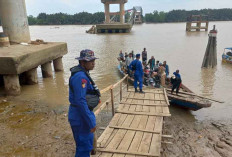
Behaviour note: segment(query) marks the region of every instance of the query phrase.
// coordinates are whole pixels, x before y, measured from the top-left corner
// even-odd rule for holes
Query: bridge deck
[[[111,121],[109,125],[98,139],[97,143],[98,149],[97,156],[102,157],[121,157],[156,156],[160,156],[161,142],[162,135],[163,121],[164,116],[170,116],[168,105],[169,105],[168,99],[166,95],[166,91],[159,89],[146,89],[144,94],[140,94],[129,90],[123,98],[117,110],[115,115]]]

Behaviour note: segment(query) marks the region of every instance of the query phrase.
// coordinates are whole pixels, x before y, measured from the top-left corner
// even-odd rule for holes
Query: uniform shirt
[[[89,110],[86,99],[86,96],[87,90],[90,91],[94,90],[94,89],[90,81],[84,72],[80,71],[73,75],[70,80],[70,84],[72,87],[74,91],[74,94],[70,88],[69,91],[69,99],[71,106],[70,104],[69,110],[69,114],[68,118],[71,125],[80,126],[80,133],[90,133],[90,130],[96,126],[96,120],[95,116],[93,112]]]
[[[174,72],[173,75],[174,73],[175,77],[180,79],[181,81],[181,75],[178,73]]]
[[[135,75],[143,76],[144,73],[143,70],[141,61],[140,61],[136,59],[137,60],[132,61],[130,65],[129,64],[129,69],[132,70],[132,66],[135,66]]]

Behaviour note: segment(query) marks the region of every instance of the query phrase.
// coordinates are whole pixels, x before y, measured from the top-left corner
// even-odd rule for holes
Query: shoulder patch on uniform
[[[82,79],[82,87],[85,88],[87,83],[87,80],[86,79]]]

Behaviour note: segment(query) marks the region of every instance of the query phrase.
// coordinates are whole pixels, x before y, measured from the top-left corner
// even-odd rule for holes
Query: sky
[[[40,13],[43,12],[48,14],[61,12],[64,13],[73,14],[84,11],[92,13],[102,11],[104,11],[104,6],[101,2],[101,0],[25,0],[26,2],[27,10],[27,14],[30,15],[36,16]],[[142,6],[144,13],[150,13],[154,11],[155,10],[161,11],[165,11],[166,12],[174,9],[197,10],[207,8],[215,9],[224,8],[232,8],[232,5],[231,0],[128,0],[128,4],[126,2],[125,9],[130,9],[134,7],[132,6]],[[109,8],[112,12],[119,11],[119,6],[117,5],[113,5]]]

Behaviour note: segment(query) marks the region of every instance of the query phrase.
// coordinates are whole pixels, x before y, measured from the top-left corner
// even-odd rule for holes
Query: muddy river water
[[[193,112],[189,112],[182,116],[195,120],[204,120],[211,119],[216,120],[231,119],[232,111],[232,65],[222,63],[221,56],[225,47],[232,47],[232,22],[211,22],[209,29],[215,24],[218,30],[218,41],[217,46],[218,54],[218,64],[216,68],[212,69],[201,69],[201,66],[208,40],[208,32],[185,32],[185,23],[159,24],[151,24],[135,25],[130,34],[104,34],[92,35],[84,32],[92,26],[31,26],[30,29],[32,40],[39,39],[46,41],[58,41],[67,42],[68,46],[68,54],[63,59],[63,63],[65,69],[63,73],[56,73],[52,79],[43,79],[41,73],[40,68],[38,68],[39,84],[32,86],[23,86],[21,95],[15,98],[15,100],[34,100],[57,110],[67,109],[68,103],[68,81],[70,73],[68,69],[78,63],[75,59],[79,54],[82,49],[91,49],[96,52],[96,56],[100,58],[96,63],[96,68],[92,71],[92,75],[101,89],[109,85],[117,82],[120,78],[116,67],[118,63],[116,59],[120,50],[127,52],[134,50],[135,53],[140,53],[145,46],[147,49],[149,58],[153,55],[156,60],[162,61],[166,60],[170,68],[170,72],[173,72],[177,69],[179,69],[183,79],[183,83],[196,93],[202,95],[225,101],[225,104],[213,103],[212,107]],[[181,114],[180,109],[171,108],[172,114]]]

